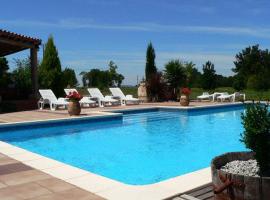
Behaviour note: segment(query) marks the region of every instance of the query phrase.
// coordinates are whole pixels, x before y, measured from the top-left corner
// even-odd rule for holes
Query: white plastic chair
[[[120,88],[109,88],[109,89],[111,92],[114,98],[119,98],[121,102],[121,105],[127,105],[129,103],[134,104],[138,104],[140,103],[139,99],[135,98],[131,95],[124,95],[124,94]]]
[[[45,104],[49,104],[51,110],[56,110],[58,106],[64,106],[66,108],[68,104],[68,103],[65,98],[58,98],[58,100],[52,90],[48,89],[40,89],[39,92],[41,96],[41,98],[38,103],[38,107],[41,109],[43,109]]]
[[[115,99],[112,98],[112,96],[105,96],[105,98],[98,88],[89,88],[87,89],[91,97],[97,99],[98,103],[99,106],[102,107],[106,106],[106,104],[111,105],[120,103],[119,102],[119,101]]]

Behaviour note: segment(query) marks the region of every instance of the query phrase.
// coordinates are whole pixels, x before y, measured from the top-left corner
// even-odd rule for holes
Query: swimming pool
[[[185,110],[160,108],[158,109],[150,109],[138,111],[124,112],[123,116],[96,120],[90,120],[51,122],[39,124],[32,124],[24,126],[8,127],[4,127],[0,129],[0,140],[4,141],[22,148],[97,174],[128,184],[137,185],[142,185],[154,183],[201,169],[209,166],[211,159],[215,156],[222,153],[230,151],[240,151],[245,150],[244,146],[239,140],[242,129],[240,116],[244,109],[242,105],[230,106],[214,108]]]

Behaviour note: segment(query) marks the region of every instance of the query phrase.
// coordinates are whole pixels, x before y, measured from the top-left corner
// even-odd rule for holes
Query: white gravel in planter
[[[241,175],[247,176],[251,176],[258,177],[259,167],[256,160],[249,159],[251,160],[243,161],[236,160],[228,163],[220,169],[222,170],[229,173]]]

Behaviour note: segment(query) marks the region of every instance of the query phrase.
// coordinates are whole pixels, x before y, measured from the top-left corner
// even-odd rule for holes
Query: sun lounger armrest
[[[128,94],[127,96],[126,94],[126,98],[133,99],[134,98],[133,95]]]

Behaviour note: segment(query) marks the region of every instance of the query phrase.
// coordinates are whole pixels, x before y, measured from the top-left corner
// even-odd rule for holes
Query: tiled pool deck
[[[0,141],[0,172],[0,199],[7,200],[36,199],[50,199],[54,200],[70,199],[74,199],[78,200],[83,199],[125,199],[134,200],[141,199],[145,200],[164,199],[206,184],[211,181],[210,168],[206,168],[201,170],[180,176],[157,183],[143,186],[136,186],[128,185],[79,169],[25,150]],[[38,121],[64,119],[72,118],[68,115],[66,110],[48,111],[50,110],[36,110],[30,111],[5,114],[0,114],[0,124],[13,123],[18,123],[28,121]],[[105,111],[127,109],[137,109],[161,106],[170,106],[181,108],[178,102],[167,102],[165,103],[144,104],[131,106],[121,106],[101,108],[89,108],[83,109],[81,117],[101,116],[112,115]],[[222,103],[200,102],[192,102],[190,107],[195,107],[214,106]]]
[[[104,199],[89,192],[54,177],[24,164],[3,154],[0,154],[0,199],[3,200],[42,200],[100,200]]]
[[[3,114],[0,114],[0,124],[3,123],[23,122],[28,121],[46,120],[51,119],[55,119],[70,118],[70,117],[67,112],[67,110],[64,110],[60,109],[55,111],[51,111],[46,109],[47,110],[38,110],[19,112]],[[165,102],[163,103],[146,103],[138,105],[122,106],[116,106],[100,108],[86,108],[82,109],[81,117],[85,116],[89,116],[104,115],[104,111],[116,110],[127,109],[133,109],[146,108],[158,106],[172,106],[181,107],[178,102]],[[223,104],[225,103],[209,102],[191,102],[189,107],[205,106],[212,105],[216,105]]]

